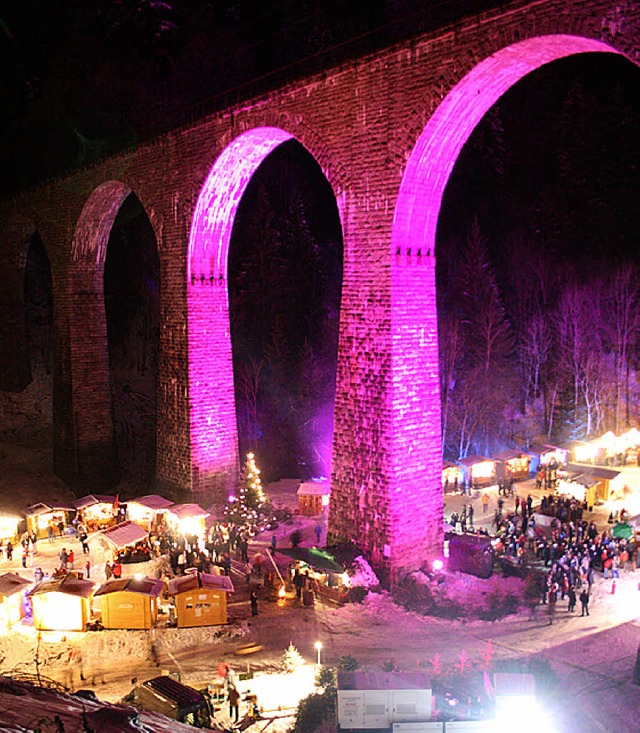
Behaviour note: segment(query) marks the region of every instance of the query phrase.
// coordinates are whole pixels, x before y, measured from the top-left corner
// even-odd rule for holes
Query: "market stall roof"
[[[203,509],[198,505],[194,503],[189,503],[185,504],[173,504],[166,510],[170,513],[174,515],[179,519],[198,518],[202,517],[203,518],[210,516],[209,512]]]
[[[517,451],[508,449],[498,452],[494,457],[497,461],[506,462],[513,459],[517,458],[521,458],[530,454],[524,451]]]
[[[188,573],[187,575],[179,576],[168,581],[168,594],[173,596],[186,591],[194,590],[198,588],[203,588],[215,590],[222,590],[230,593],[234,592],[234,587],[230,577],[223,575],[219,575],[204,573]]]
[[[484,456],[472,455],[458,460],[458,464],[465,466],[470,466],[474,465],[478,463],[487,462],[495,462],[495,459],[488,457]]]
[[[92,540],[97,537],[102,537],[112,543],[115,547],[120,548],[131,546],[148,538],[148,532],[139,525],[131,521],[127,521],[93,534],[90,539]]]
[[[154,511],[163,510],[173,506],[174,503],[166,498],[156,494],[147,495],[129,500],[127,503],[131,504],[132,503],[138,504]]]
[[[598,466],[594,466],[590,464],[569,463],[566,468],[567,472],[571,473],[574,472],[585,477],[593,478],[597,480],[612,480],[616,478],[620,475],[621,471]]]
[[[584,473],[569,473],[567,480],[571,482],[579,484],[585,487],[585,488],[589,488],[599,483],[601,479],[597,478],[590,474]]]
[[[87,508],[87,507],[102,503],[110,504],[114,504],[116,500],[116,497],[112,495],[95,495],[91,494],[72,501],[72,505],[78,510]]]
[[[23,510],[23,514],[26,516],[37,516],[55,511],[76,511],[75,507],[71,505],[59,504],[52,504],[39,503],[32,505]]]
[[[317,548],[296,547],[294,548],[277,548],[277,552],[290,557],[295,560],[304,562],[318,570],[323,570],[340,573],[345,572],[345,567],[339,563],[329,554]]]
[[[28,594],[30,596],[51,592],[59,592],[68,595],[79,597],[88,598],[92,594],[95,587],[94,583],[90,581],[77,578],[76,576],[70,574],[57,579],[43,581],[36,585]]]
[[[124,591],[131,592],[152,597],[158,597],[162,592],[165,586],[164,581],[147,577],[139,579],[134,577],[130,578],[118,579],[108,581],[99,587],[93,595],[98,596],[107,595],[111,593]]]
[[[20,575],[9,572],[0,576],[0,596],[8,597],[18,592],[27,586],[32,585],[32,581],[21,577]]]
[[[301,483],[297,491],[297,495],[318,496],[330,495],[330,483],[328,479],[316,479],[314,480],[308,481]]]
[[[369,672],[357,671],[353,672],[339,672],[337,676],[338,690],[423,690],[432,688],[432,681],[430,675],[424,672],[379,672],[375,671]]]

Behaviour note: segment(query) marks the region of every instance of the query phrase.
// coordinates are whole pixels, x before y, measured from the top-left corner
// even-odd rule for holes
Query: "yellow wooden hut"
[[[300,514],[307,516],[317,516],[323,513],[324,508],[328,506],[330,499],[330,482],[326,479],[313,479],[313,480],[302,482],[297,491]]]
[[[177,624],[178,628],[200,626],[217,625],[227,623],[227,595],[235,591],[231,580],[228,576],[203,573],[190,573],[173,579],[168,582],[168,595],[173,596],[176,608]]]
[[[14,573],[9,572],[0,576],[0,629],[7,630],[14,624],[19,622],[24,617],[23,598],[23,592],[32,582]]]
[[[477,488],[485,488],[496,483],[496,461],[490,458],[481,456],[471,456],[460,459],[458,462],[461,470],[461,481],[464,481],[468,487]]]
[[[35,586],[29,593],[33,609],[34,629],[39,630],[82,631],[91,618],[91,600],[95,587],[94,583],[80,579],[70,574],[57,579],[44,581]]]
[[[124,578],[105,582],[95,593],[93,597],[99,597],[101,604],[101,624],[108,629],[150,629],[156,624],[158,612],[158,599],[165,588],[165,583],[160,580],[149,578]]]

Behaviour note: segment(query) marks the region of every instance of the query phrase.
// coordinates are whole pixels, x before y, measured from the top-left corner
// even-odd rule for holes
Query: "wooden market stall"
[[[530,470],[531,456],[525,452],[509,450],[504,450],[495,455],[496,465],[496,477],[500,480],[508,480],[512,479],[516,481],[527,479],[529,478]]]
[[[574,464],[571,463],[567,465],[566,470],[569,476],[580,476],[580,482],[586,486],[589,483],[594,486],[594,503],[589,506],[610,501],[617,494],[623,492],[626,478],[622,471],[598,466]]]
[[[568,459],[568,450],[551,444],[543,444],[535,443],[526,452],[529,456],[531,460],[530,465],[530,473],[534,474],[540,469],[550,465],[562,466],[566,464]]]
[[[173,502],[157,494],[153,494],[140,497],[127,501],[127,519],[138,524],[148,532],[151,532],[156,530],[167,509],[173,505]]]
[[[139,524],[128,521],[95,533],[88,538],[88,544],[93,557],[94,563],[110,562],[119,559],[121,563],[128,564],[140,562],[147,562],[151,560],[151,554],[148,542],[148,533]]]
[[[484,488],[496,484],[496,461],[488,457],[476,456],[469,456],[458,461],[461,470],[462,480],[468,487],[477,488]]]
[[[325,507],[328,507],[330,499],[330,482],[326,479],[313,479],[301,483],[297,491],[300,515],[309,516],[317,516],[322,514]]]
[[[442,472],[442,487],[444,493],[456,493],[460,490],[461,486],[462,473],[459,465],[451,462],[444,462]]]
[[[31,599],[33,611],[34,626],[35,630],[82,631],[91,618],[91,597],[96,586],[90,581],[80,579],[70,573],[59,578],[40,582],[28,594]]]
[[[108,629],[150,629],[156,624],[158,613],[158,599],[165,589],[165,583],[161,580],[146,578],[139,579],[133,577],[107,581],[95,592],[94,597],[99,597],[101,605],[101,624]]]
[[[216,575],[204,573],[189,573],[172,579],[168,583],[168,595],[173,597],[176,609],[177,624],[179,628],[200,626],[217,625],[227,623],[227,595],[235,591],[230,577],[223,575]]]
[[[65,505],[61,504],[51,505],[43,503],[38,503],[27,508],[23,512],[26,518],[27,530],[30,534],[35,531],[38,539],[43,539],[48,537],[51,532],[54,537],[60,535],[60,528],[64,534],[77,510],[71,505]]]
[[[195,536],[199,538],[206,538],[206,520],[210,513],[201,508],[198,504],[189,503],[187,504],[174,504],[167,508],[164,516],[164,520],[169,527],[176,533],[185,536]]]
[[[115,496],[109,495],[95,495],[91,494],[72,501],[72,504],[75,508],[78,514],[78,520],[86,526],[88,532],[97,531],[112,526],[117,523],[118,508]]]
[[[7,630],[14,624],[19,622],[24,616],[23,597],[23,592],[27,587],[32,585],[32,581],[26,579],[15,573],[8,572],[0,576],[0,629]]]
[[[12,541],[12,544],[16,545],[26,526],[25,520],[20,517],[8,515],[0,515],[0,540],[4,546],[7,541]]]

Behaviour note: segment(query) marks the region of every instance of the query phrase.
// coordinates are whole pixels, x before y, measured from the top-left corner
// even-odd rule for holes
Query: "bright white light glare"
[[[511,733],[514,729],[514,721],[517,721],[517,727],[518,733],[559,733],[551,716],[538,702],[534,697],[522,695],[511,695],[509,696],[498,696],[496,700],[495,733]]]
[[[441,559],[437,559],[433,561],[433,569],[434,571],[438,571],[442,570],[444,564],[442,560]]]
[[[318,651],[320,651],[323,647],[323,645],[321,641],[316,641],[314,645],[314,648]]]

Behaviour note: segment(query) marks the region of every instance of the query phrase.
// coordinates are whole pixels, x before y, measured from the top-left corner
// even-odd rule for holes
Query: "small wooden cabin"
[[[140,497],[127,501],[127,519],[136,523],[142,527],[148,532],[154,531],[157,527],[160,520],[168,508],[172,506],[173,502],[159,495],[154,494]]]
[[[201,538],[206,538],[206,518],[210,516],[210,513],[201,508],[198,504],[191,503],[187,504],[174,504],[165,510],[165,520],[169,527],[179,534],[186,536],[192,535]]]
[[[25,520],[19,517],[7,515],[0,515],[0,539],[3,546],[9,540],[15,545],[19,540],[21,533],[21,528],[23,532],[26,526]],[[20,526],[22,522],[22,527]]]
[[[38,539],[42,539],[47,538],[50,527],[55,537],[59,534],[59,524],[62,523],[64,532],[75,514],[75,507],[68,505],[57,505],[53,506],[45,503],[39,503],[29,507],[24,510],[27,530],[30,534],[35,531]]]
[[[531,457],[528,453],[519,451],[505,450],[495,455],[496,465],[496,478],[506,480],[512,479],[517,481],[529,478]]]
[[[89,532],[100,530],[112,526],[116,523],[118,511],[116,501],[116,497],[111,495],[95,495],[91,494],[72,501],[72,504],[75,508],[78,514],[79,521],[85,524]]]
[[[7,630],[14,624],[19,622],[24,617],[23,598],[23,592],[32,582],[14,573],[9,572],[0,576],[0,629]]]
[[[475,488],[484,488],[496,484],[496,461],[490,458],[479,456],[470,456],[461,459],[458,461],[461,471],[463,480],[467,486]]]
[[[160,580],[149,578],[125,578],[106,582],[95,592],[94,597],[100,597],[102,615],[101,622],[106,629],[150,629],[156,624],[158,612],[158,599],[165,588],[165,583]]]
[[[324,508],[328,506],[330,498],[330,482],[326,479],[315,479],[301,483],[297,491],[300,513],[305,516],[317,516],[323,513]]]
[[[179,628],[200,626],[217,625],[227,623],[227,595],[235,591],[231,580],[229,576],[200,573],[189,573],[172,579],[168,583],[168,595],[173,596],[176,608],[177,624]]]
[[[148,546],[148,533],[140,526],[133,522],[127,521],[91,535],[88,539],[88,544],[93,557],[94,565],[114,560],[117,556],[130,550],[132,552],[141,545]]]
[[[91,599],[95,586],[91,581],[79,579],[73,575],[69,574],[61,578],[44,581],[35,586],[29,593],[33,609],[34,628],[37,630],[82,631],[91,618]]]
[[[615,495],[623,493],[626,477],[624,473],[618,470],[598,466],[574,464],[569,463],[566,468],[567,472],[573,481],[580,483],[589,488],[594,492],[587,498],[587,502],[590,506],[613,499]],[[592,498],[592,502],[588,501]]]

